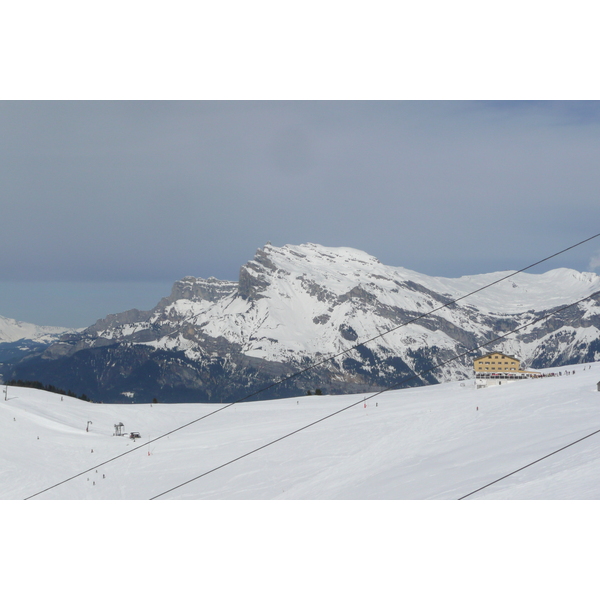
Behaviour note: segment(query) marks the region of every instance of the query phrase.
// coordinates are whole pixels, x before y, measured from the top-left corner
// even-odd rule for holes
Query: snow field
[[[106,464],[95,466],[216,410],[220,405],[199,404],[113,405],[93,404],[36,390],[8,387],[8,401],[0,400],[0,499],[21,499],[90,468],[94,470],[39,495],[36,499],[148,499],[213,469],[218,469],[160,498],[173,499],[456,499],[600,428],[600,393],[595,390],[600,376],[600,363],[563,368],[576,371],[574,375],[515,382],[476,391],[472,380],[383,393],[363,403],[366,395],[309,397],[237,404]],[[600,433],[473,495],[469,499],[599,499]],[[220,466],[356,402],[356,406],[226,466]],[[140,431],[141,440],[113,436],[115,422],[124,422],[124,432]]]

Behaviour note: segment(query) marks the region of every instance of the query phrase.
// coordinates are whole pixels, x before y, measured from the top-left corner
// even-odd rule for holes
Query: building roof
[[[496,352],[490,352],[486,354],[476,358],[473,360],[478,360],[495,355],[500,355],[507,358],[515,360],[520,360],[516,357],[511,355],[508,355],[502,352]]]

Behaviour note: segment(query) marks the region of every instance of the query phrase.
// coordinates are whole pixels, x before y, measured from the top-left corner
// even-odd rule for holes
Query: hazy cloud
[[[595,271],[600,270],[600,251],[598,251],[590,258],[589,267],[588,267],[590,271]]]

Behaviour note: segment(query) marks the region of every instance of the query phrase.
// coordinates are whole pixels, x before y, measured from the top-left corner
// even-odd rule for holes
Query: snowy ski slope
[[[600,394],[595,387],[600,378],[600,362],[562,368],[563,376],[509,383],[476,391],[472,380],[384,393],[363,403],[364,396],[305,397],[235,405],[41,494],[35,499],[149,499],[359,400],[358,405],[160,497],[172,499],[457,499],[600,428]],[[32,389],[8,387],[8,401],[0,396],[0,499],[23,499],[220,408],[215,404],[125,405],[93,404]],[[600,433],[469,497],[475,499],[600,499]],[[140,431],[141,440],[113,436],[115,423],[124,422],[124,432]]]

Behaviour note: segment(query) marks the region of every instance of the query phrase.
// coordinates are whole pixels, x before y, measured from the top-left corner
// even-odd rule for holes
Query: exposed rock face
[[[178,300],[184,299],[194,301],[198,301],[205,300],[209,302],[216,302],[228,295],[236,291],[238,287],[236,283],[220,281],[213,277],[206,280],[190,277],[185,277],[173,285],[171,296],[160,301],[163,306],[167,306]]]
[[[600,276],[560,268],[542,275],[521,274],[424,317],[419,317],[504,276],[506,272],[452,279],[429,277],[401,268],[386,266],[364,252],[347,248],[326,248],[313,244],[279,248],[268,245],[241,269],[239,283],[187,277],[175,283],[171,294],[150,311],[133,310],[104,318],[82,332],[66,335],[43,352],[17,365],[11,375],[23,379],[36,379],[104,401],[150,401],[154,396],[163,401],[235,401],[330,356],[335,358],[252,399],[301,394],[320,387],[325,393],[351,393],[382,389],[435,365],[600,289]],[[600,302],[594,299],[573,307],[484,350],[494,349],[520,357],[526,366],[540,367],[600,359]],[[411,380],[410,386],[472,376],[472,359],[465,358]],[[368,345],[354,348],[359,342],[373,339]]]

